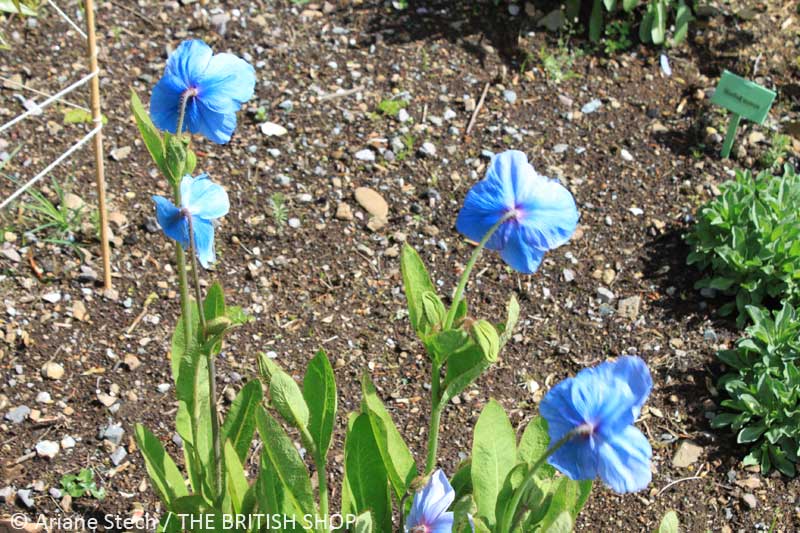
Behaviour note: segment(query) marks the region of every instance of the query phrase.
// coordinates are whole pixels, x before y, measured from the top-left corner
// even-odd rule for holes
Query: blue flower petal
[[[198,217],[193,217],[192,220],[196,252],[198,259],[203,267],[207,269],[216,261],[214,246],[214,228],[212,222]]]
[[[603,482],[618,493],[625,493],[643,490],[650,483],[652,475],[650,468],[650,460],[652,456],[652,448],[645,436],[635,426],[629,426],[601,443],[598,448],[598,471]]]
[[[612,366],[612,372],[614,376],[628,384],[634,395],[633,416],[634,420],[638,418],[642,408],[653,387],[653,382],[649,369],[642,359],[638,357],[629,356],[625,356],[618,359]]]
[[[517,203],[522,212],[521,221],[529,231],[527,235],[529,244],[545,251],[553,249],[566,243],[575,231],[579,217],[576,205],[573,196],[566,188],[556,181],[542,176],[537,175],[524,180],[515,181],[515,187]]]
[[[202,89],[198,97],[207,109],[220,113],[235,113],[242,105],[253,97],[256,80],[254,68],[246,61],[232,54],[220,53],[212,57],[204,74],[199,81]]]
[[[454,512],[446,512],[441,514],[433,524],[430,524],[428,531],[431,533],[452,533],[452,531],[454,520]]]
[[[193,98],[186,111],[186,121],[189,130],[193,133],[199,133],[211,141],[218,144],[224,144],[230,141],[232,135],[236,128],[237,120],[235,112],[221,113],[208,109],[201,100],[197,98]]]
[[[548,458],[548,463],[566,475],[573,480],[589,480],[594,479],[598,476],[597,454],[596,450],[597,444],[597,440],[593,438],[583,437],[579,437],[565,444]]]
[[[213,51],[207,44],[200,40],[195,39],[182,42],[168,58],[165,74],[174,76],[182,80],[186,88],[197,87],[196,83],[200,80],[206,71],[212,58]]]
[[[210,220],[221,217],[227,214],[229,210],[229,201],[228,196],[223,187],[215,183],[205,173],[193,178],[186,175],[181,182],[181,205],[194,216]]]
[[[513,208],[513,199],[510,203],[507,198],[508,190],[500,179],[495,176],[490,179],[489,177],[477,183],[468,193],[456,221],[456,229],[468,238],[476,242],[481,240],[485,235],[501,218],[509,209]],[[501,249],[504,243],[499,231],[487,242],[487,248],[497,250]]]
[[[450,514],[450,522],[452,526],[452,513],[445,513],[455,499],[455,493],[446,476],[441,470],[437,470],[431,476],[425,487],[414,495],[412,506],[406,521],[407,528],[424,525],[433,527],[445,514]],[[442,519],[446,522],[447,518]]]
[[[529,244],[530,236],[530,232],[524,227],[512,221],[508,223],[507,235],[505,244],[500,253],[503,260],[516,271],[525,274],[531,274],[536,272],[544,257],[545,251]]]
[[[151,196],[156,205],[156,213],[158,222],[166,236],[178,242],[186,249],[189,247],[188,228],[187,222],[181,214],[179,209],[169,200],[161,196]]]
[[[180,103],[182,95],[186,88],[180,84],[176,77],[165,75],[156,85],[152,92],[150,102],[150,115],[156,127],[162,130],[175,134],[176,132],[179,115]]]

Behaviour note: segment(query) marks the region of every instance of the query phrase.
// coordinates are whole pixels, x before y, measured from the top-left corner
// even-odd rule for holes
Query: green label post
[[[725,70],[722,75],[712,98],[711,102],[727,109],[732,113],[723,145],[721,154],[722,158],[728,158],[732,147],[741,118],[745,118],[758,124],[762,124],[766,118],[776,96],[775,92]]]

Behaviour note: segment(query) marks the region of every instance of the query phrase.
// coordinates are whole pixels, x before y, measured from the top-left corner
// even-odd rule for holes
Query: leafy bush
[[[800,178],[791,167],[786,166],[783,176],[777,177],[765,171],[753,178],[749,171],[738,172],[735,179],[721,186],[722,194],[701,207],[696,225],[685,241],[694,248],[687,258],[687,264],[695,264],[701,269],[710,269],[710,275],[696,283],[696,288],[711,288],[735,297],[735,301],[724,305],[719,312],[724,315],[738,309],[737,324],[743,325],[747,317],[745,310],[747,305],[758,305],[767,298],[785,300],[796,305],[800,295],[800,217],[797,212],[800,201]]]
[[[720,404],[727,411],[719,414],[712,420],[712,426],[717,428],[730,426],[737,433],[737,442],[752,444],[751,452],[744,459],[745,465],[760,465],[763,474],[768,473],[773,466],[787,476],[795,476],[800,444],[800,374],[796,362],[800,357],[800,317],[796,309],[785,303],[783,308],[770,316],[769,312],[754,306],[746,307],[754,324],[746,329],[747,337],[739,340],[735,349],[718,352],[718,357],[735,370],[721,377],[718,385],[731,397]]]
[[[690,6],[683,0],[648,0],[644,9],[637,12],[642,14],[639,23],[639,37],[642,42],[660,45],[667,41],[667,30],[671,23],[675,28],[671,41],[676,44],[682,42],[687,36],[689,23],[693,18]],[[625,13],[632,13],[643,3],[639,0],[565,0],[564,5],[564,17],[568,22],[573,20],[582,13],[583,2],[592,1],[588,27],[590,39],[596,42],[600,40],[603,34],[605,23],[605,12],[615,16],[621,11]]]

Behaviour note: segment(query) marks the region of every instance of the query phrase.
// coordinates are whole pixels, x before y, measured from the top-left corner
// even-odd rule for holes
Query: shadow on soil
[[[478,59],[484,68],[488,53],[484,45],[490,45],[510,67],[517,68],[525,61],[526,52],[518,47],[519,32],[535,29],[536,21],[522,13],[516,16],[510,16],[506,4],[495,5],[491,2],[471,0],[434,0],[422,1],[408,0],[408,8],[401,10],[384,7],[384,2],[368,2],[354,9],[369,14],[367,25],[370,42],[361,44],[369,46],[373,44],[377,35],[387,44],[405,44],[413,42],[427,43],[441,39],[456,44]],[[540,13],[546,13],[558,7],[560,1],[540,0],[532,2]]]
[[[645,256],[643,273],[647,279],[652,280],[659,288],[660,298],[651,304],[656,307],[662,308],[679,322],[688,319],[687,326],[691,327],[698,324],[704,317],[698,312],[698,294],[693,284],[703,276],[695,269],[687,266],[686,261],[689,252],[689,248],[683,240],[684,228],[679,226],[674,226],[669,228],[662,234],[644,243]]]

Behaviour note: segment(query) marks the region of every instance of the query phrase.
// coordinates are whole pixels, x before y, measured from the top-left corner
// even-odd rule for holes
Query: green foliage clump
[[[733,369],[719,380],[719,386],[729,397],[720,404],[726,410],[711,420],[714,428],[728,427],[737,432],[737,442],[751,444],[751,450],[744,460],[744,465],[760,465],[762,474],[766,474],[774,467],[787,476],[795,476],[800,444],[800,372],[796,364],[800,356],[800,317],[797,309],[785,303],[783,308],[770,316],[769,312],[754,306],[748,306],[747,310],[754,324],[746,329],[747,336],[738,341],[735,349],[718,352],[718,357]]]
[[[726,315],[738,310],[737,324],[741,326],[747,320],[746,305],[759,305],[767,299],[784,300],[796,305],[800,300],[800,215],[798,209],[800,202],[800,177],[787,165],[782,176],[774,176],[765,170],[754,178],[749,171],[737,172],[736,178],[721,185],[722,194],[709,202],[700,209],[697,224],[685,239],[693,249],[686,261],[710,274],[696,283],[696,288],[711,288],[736,298],[719,309],[721,314]]]
[[[94,477],[94,471],[88,468],[84,468],[77,474],[64,475],[60,481],[62,490],[73,498],[77,498],[89,495],[98,500],[103,500],[106,495],[105,489],[97,487]]]

